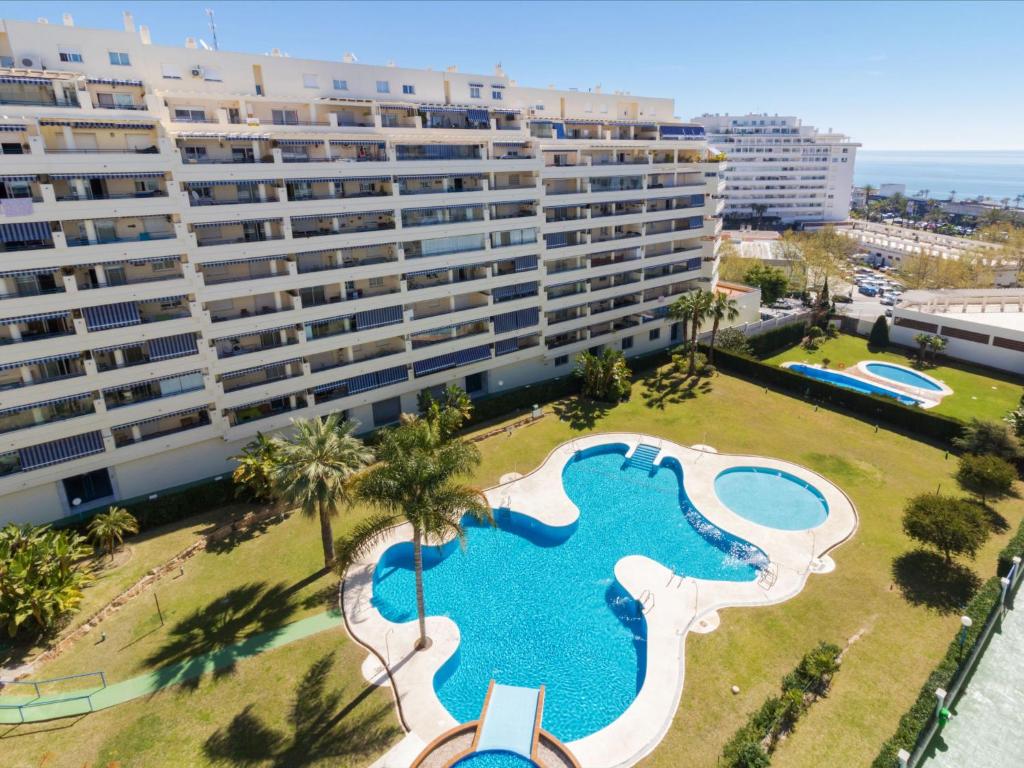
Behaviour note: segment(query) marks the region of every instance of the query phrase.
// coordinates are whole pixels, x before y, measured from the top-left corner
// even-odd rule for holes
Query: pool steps
[[[629,465],[643,470],[651,473],[654,469],[654,462],[660,452],[660,447],[641,443],[636,448],[629,458]]]

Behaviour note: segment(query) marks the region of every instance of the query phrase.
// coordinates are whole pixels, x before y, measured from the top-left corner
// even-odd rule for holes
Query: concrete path
[[[999,768],[1020,764],[1024,749],[1024,663],[1024,604],[1004,616],[1001,630],[994,635],[971,679],[953,709],[953,716],[933,743],[922,766],[927,768]]]
[[[48,696],[44,690],[40,698],[33,696],[0,695],[0,724],[16,724],[22,722],[35,722],[83,714],[117,705],[144,696],[222,668],[229,667],[238,661],[344,624],[341,614],[336,611],[327,611],[272,630],[251,636],[233,645],[191,658],[185,661],[157,669],[152,672],[102,687],[98,685]],[[12,686],[7,690],[13,690],[23,686]]]

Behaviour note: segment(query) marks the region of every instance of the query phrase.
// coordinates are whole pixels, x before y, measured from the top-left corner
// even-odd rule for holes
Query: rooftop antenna
[[[209,19],[209,28],[211,32],[213,43],[213,50],[219,50],[216,27],[214,10],[211,8],[206,8],[205,13]]]

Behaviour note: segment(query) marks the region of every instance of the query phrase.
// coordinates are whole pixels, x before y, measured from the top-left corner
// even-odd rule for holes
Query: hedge
[[[897,768],[899,750],[904,749],[912,753],[922,733],[928,725],[936,707],[935,689],[940,688],[948,690],[958,670],[961,660],[959,634],[950,642],[945,655],[929,676],[921,689],[915,702],[901,718],[895,734],[885,742],[872,764],[872,768]],[[968,658],[991,612],[1000,599],[1002,589],[999,577],[991,577],[968,603],[964,613],[972,619],[972,626],[968,628],[961,658]]]
[[[1016,556],[1024,557],[1024,521],[1023,521],[1015,534],[1008,542],[999,554],[997,565],[997,575],[1001,577],[1008,574],[1012,566],[1012,558]]]
[[[798,322],[779,327],[754,336],[748,337],[747,341],[754,356],[761,358],[768,357],[779,351],[790,347],[800,342],[806,334],[808,325],[804,322]]]
[[[840,388],[824,381],[809,378],[793,371],[720,349],[715,350],[715,362],[718,367],[763,384],[803,396],[828,405],[844,408],[862,417],[876,421],[884,421],[927,439],[947,443],[961,434],[963,423],[951,417],[939,415],[917,407],[905,406],[892,399],[876,395],[870,395]]]

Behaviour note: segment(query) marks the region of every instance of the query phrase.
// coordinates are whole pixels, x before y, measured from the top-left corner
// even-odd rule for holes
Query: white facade
[[[797,117],[761,114],[731,115],[704,115],[692,120],[704,127],[711,146],[727,155],[725,217],[742,220],[759,219],[757,205],[765,206],[761,219],[775,219],[786,224],[835,222],[845,221],[849,216],[856,151],[860,145],[841,134],[818,131],[815,127],[805,126]]]
[[[896,343],[911,347],[917,347],[914,337],[922,333],[941,336],[947,342],[942,354],[950,357],[1010,372],[1019,375],[1024,374],[1024,289],[951,289],[932,291],[908,291],[894,310],[890,337]]]
[[[701,128],[672,121],[673,100],[519,87],[502,73],[474,75],[150,45],[148,30],[112,31],[5,21],[0,29],[0,101],[2,160],[0,227],[0,520],[45,520],[230,472],[232,456],[258,433],[287,429],[291,419],[341,411],[370,430],[414,409],[418,392],[454,382],[481,397],[572,372],[574,354],[605,345],[639,355],[674,343],[664,312],[676,295],[716,285],[722,163],[711,161]]]

